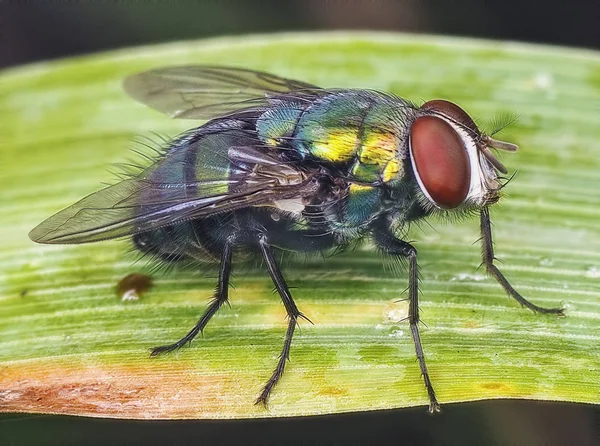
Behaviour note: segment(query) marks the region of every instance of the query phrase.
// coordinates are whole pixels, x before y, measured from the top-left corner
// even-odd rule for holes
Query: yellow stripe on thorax
[[[349,187],[349,195],[353,195],[357,193],[371,191],[375,189],[375,187],[374,186],[366,185],[355,183],[351,183]]]
[[[312,145],[310,150],[313,155],[324,160],[332,162],[346,162],[351,160],[355,156],[358,134],[358,129],[354,128],[338,128],[334,129],[328,129],[326,136],[320,141],[315,141]]]
[[[366,134],[363,139],[363,143],[359,150],[358,162],[352,167],[352,173],[359,179],[363,181],[370,182],[381,180],[387,182],[396,178],[400,172],[402,167],[398,158],[398,141],[393,133],[385,133],[377,131],[371,131]]]

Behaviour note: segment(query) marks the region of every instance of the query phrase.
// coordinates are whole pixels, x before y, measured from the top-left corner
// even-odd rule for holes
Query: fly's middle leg
[[[232,266],[232,256],[235,239],[232,235],[225,243],[221,257],[218,281],[213,298],[205,312],[193,328],[182,338],[178,341],[172,344],[156,347],[152,349],[151,356],[156,356],[162,353],[169,352],[180,348],[189,343],[203,330],[210,320],[223,304],[228,303],[228,295],[229,283]]]
[[[416,249],[409,243],[399,239],[394,235],[387,225],[380,224],[374,227],[373,232],[374,239],[377,245],[385,252],[390,255],[403,257],[409,260],[409,285],[408,289],[409,299],[409,304],[408,319],[415,347],[416,354],[429,399],[429,406],[428,411],[431,413],[440,412],[440,407],[433,386],[431,382],[426,364],[419,332],[419,312],[418,301],[419,287],[418,289],[419,276]]]
[[[270,393],[282,376],[289,356],[293,335],[299,318],[305,318],[299,310],[294,301],[279,267],[274,257],[272,249],[265,234],[259,235],[259,245],[272,280],[281,298],[289,318],[287,331],[285,336],[283,348],[276,367],[271,376],[263,388],[255,403],[264,405],[266,407]]]

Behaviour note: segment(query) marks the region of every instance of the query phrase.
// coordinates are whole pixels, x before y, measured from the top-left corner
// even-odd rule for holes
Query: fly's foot
[[[433,400],[435,401],[431,401],[428,408],[428,413],[433,414],[441,412],[441,408],[437,400]]]
[[[522,306],[531,309],[533,312],[541,314],[554,314],[560,317],[565,317],[565,308],[546,308],[538,306],[534,304],[523,298],[523,302],[520,302]]]
[[[256,399],[254,404],[257,405],[262,405],[264,409],[268,409],[268,401],[272,388],[275,385],[270,382],[263,388],[263,389],[261,393],[257,399]]]
[[[173,351],[178,350],[184,346],[188,341],[187,340],[183,342],[179,341],[175,343],[167,345],[159,346],[150,349],[151,353],[150,354],[151,357],[155,357],[159,355],[164,353],[168,353]]]

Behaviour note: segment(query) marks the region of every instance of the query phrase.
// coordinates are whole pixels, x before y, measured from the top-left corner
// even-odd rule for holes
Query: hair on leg
[[[409,299],[409,306],[408,319],[415,347],[415,351],[428,395],[430,401],[428,411],[432,413],[440,411],[440,406],[437,400],[434,389],[429,376],[426,364],[418,327],[419,321],[419,316],[418,297],[419,291],[418,287],[419,277],[416,249],[409,243],[399,239],[395,236],[387,225],[381,223],[373,228],[373,233],[374,239],[377,245],[387,254],[407,258],[409,262],[409,285],[408,289]]]
[[[223,304],[228,303],[228,293],[229,283],[232,265],[232,256],[235,239],[234,237],[230,237],[225,244],[222,252],[219,270],[219,276],[213,299],[212,300],[202,316],[193,328],[182,338],[178,341],[172,344],[154,347],[151,352],[151,356],[156,356],[162,353],[169,352],[180,348],[194,339],[206,326],[210,320]]]
[[[482,245],[482,252],[483,262],[488,273],[496,279],[496,280],[510,296],[522,305],[538,313],[564,315],[564,309],[560,308],[546,308],[535,305],[523,297],[520,293],[515,290],[502,273],[494,264],[495,257],[494,256],[493,242],[491,230],[491,224],[488,207],[484,207],[481,211],[480,216],[480,226]]]
[[[263,388],[255,403],[264,405],[266,407],[269,396],[272,390],[283,375],[286,363],[289,358],[290,349],[294,332],[299,318],[305,318],[298,309],[292,297],[286,282],[274,257],[272,249],[265,234],[259,236],[259,244],[268,270],[274,284],[281,298],[289,318],[287,331],[285,336],[283,348],[276,367],[271,376]]]

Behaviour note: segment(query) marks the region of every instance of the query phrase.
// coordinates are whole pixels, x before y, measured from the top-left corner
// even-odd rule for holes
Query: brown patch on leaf
[[[349,393],[348,389],[335,386],[329,386],[319,390],[318,393],[319,395],[332,396],[342,396],[349,395]]]
[[[2,368],[0,376],[0,412],[46,413],[136,419],[173,419],[213,417],[220,413],[231,416],[242,409],[243,400],[252,402],[251,395],[232,394],[226,390],[235,387],[230,377],[202,371],[193,365],[175,361],[149,361],[137,367],[108,364],[71,363],[66,360],[50,360],[46,359],[23,362]]]
[[[464,325],[465,328],[474,329],[479,327],[479,324],[472,320],[468,320]]]
[[[510,387],[503,383],[492,382],[490,383],[484,383],[480,384],[481,387],[485,389],[492,390],[510,390]]]

